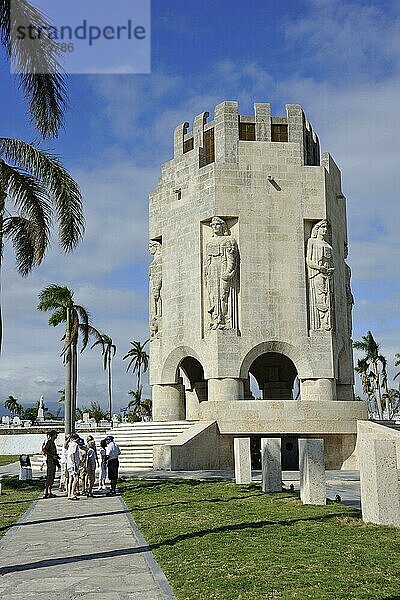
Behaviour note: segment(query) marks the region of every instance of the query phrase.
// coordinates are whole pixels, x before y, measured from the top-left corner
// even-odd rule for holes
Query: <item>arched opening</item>
[[[207,400],[207,382],[204,377],[204,370],[200,362],[195,358],[191,356],[187,356],[179,362],[178,369],[177,368],[179,380],[183,383],[185,399],[185,411],[186,419],[190,420],[199,418],[199,409],[200,403]]]
[[[251,387],[254,397],[266,400],[286,400],[299,399],[299,392],[300,388],[299,384],[297,371],[295,366],[291,359],[284,355],[276,352],[266,352],[257,357],[251,364],[249,368],[249,376],[253,383]],[[254,385],[255,381],[258,387],[258,393]]]

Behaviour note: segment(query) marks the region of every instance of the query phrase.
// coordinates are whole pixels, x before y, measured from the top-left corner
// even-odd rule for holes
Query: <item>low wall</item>
[[[359,452],[360,442],[363,437],[369,437],[374,439],[393,440],[396,444],[397,468],[400,469],[400,435],[399,430],[371,421],[359,421],[357,427],[357,442],[354,451],[345,462],[343,466],[344,470],[359,470]]]
[[[224,469],[232,469],[233,465],[233,436],[221,436],[216,422],[200,422],[178,436],[174,438],[173,443],[161,445],[155,445],[153,448],[153,459],[154,469],[159,470],[191,470]]]

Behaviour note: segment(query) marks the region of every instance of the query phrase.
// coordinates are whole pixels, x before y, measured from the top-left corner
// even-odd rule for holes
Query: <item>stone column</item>
[[[234,453],[235,475],[235,480],[236,484],[242,484],[251,483],[251,463],[250,442],[250,438],[234,438]]]
[[[230,378],[210,378],[208,381],[208,401],[232,401],[244,399],[244,388],[242,379]]]
[[[324,443],[323,439],[299,439],[299,456],[300,478],[300,498],[304,504],[309,504],[322,505],[326,504],[326,483],[324,459]]]
[[[179,383],[177,384],[171,384],[153,385],[152,393],[153,405],[153,421],[177,421],[185,419],[185,392],[183,384]]]
[[[281,455],[281,438],[261,438],[261,452],[262,474],[262,492],[282,492],[282,478]]]
[[[400,527],[400,505],[398,475],[396,460],[396,444],[394,440],[378,439],[363,437],[360,444],[359,459],[362,517],[364,521],[382,525],[388,525]]]

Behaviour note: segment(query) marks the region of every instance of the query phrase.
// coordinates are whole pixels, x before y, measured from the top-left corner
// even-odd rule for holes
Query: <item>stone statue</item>
[[[162,247],[160,242],[153,240],[151,240],[149,244],[149,251],[153,256],[153,260],[149,267],[150,287],[150,325],[151,337],[157,337],[160,323],[160,318],[162,315],[162,299],[161,295],[162,283]]]
[[[231,329],[237,327],[237,294],[239,255],[236,240],[232,237],[224,220],[218,217],[212,217],[210,224],[213,234],[211,238],[206,244],[204,265],[205,281],[208,294],[208,312],[210,316],[209,329]]]
[[[334,266],[332,258],[332,248],[325,238],[328,230],[328,222],[325,220],[321,220],[313,226],[307,245],[307,254],[306,261],[308,274],[309,288],[310,322],[310,330],[331,330],[332,326],[331,322],[332,302],[331,294],[332,288],[332,275],[334,271]]]
[[[42,394],[39,400],[38,410],[37,417],[37,421],[43,421],[45,420],[44,411],[44,397]]]
[[[347,316],[348,330],[350,338],[352,334],[352,311],[354,303],[354,297],[352,293],[351,286],[351,269],[345,261],[345,276],[346,296]],[[348,245],[346,241],[344,244],[344,259],[348,258]]]

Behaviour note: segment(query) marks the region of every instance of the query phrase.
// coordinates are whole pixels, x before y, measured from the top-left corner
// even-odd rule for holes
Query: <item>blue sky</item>
[[[118,408],[127,405],[127,391],[135,385],[132,376],[126,374],[121,358],[127,352],[130,340],[147,338],[147,195],[157,182],[160,164],[171,157],[173,128],[207,109],[212,115],[215,104],[223,100],[238,100],[241,114],[253,114],[253,102],[271,102],[274,115],[283,115],[285,103],[300,103],[320,138],[322,149],[331,153],[343,172],[343,188],[348,201],[349,261],[353,269],[354,315],[354,339],[372,329],[391,365],[395,351],[400,353],[398,195],[400,137],[398,111],[400,84],[400,6],[397,1],[371,2],[332,0],[279,1],[243,0],[152,0],[152,72],[148,75],[71,75],[68,79],[70,106],[60,138],[43,145],[58,152],[84,192],[87,229],[85,240],[73,255],[65,259],[57,250],[56,238],[44,264],[25,280],[17,275],[11,250],[6,248],[2,273],[5,334],[0,377],[0,399],[12,394],[28,405],[43,393],[47,402],[54,401],[63,385],[63,374],[59,354],[61,330],[48,328],[46,315],[36,312],[37,294],[47,283],[63,283],[75,290],[77,301],[89,307],[95,326],[111,335],[119,348],[115,361],[115,403]],[[2,110],[0,114],[0,134],[31,141],[37,137],[28,124],[21,95],[3,56],[1,64]],[[79,400],[83,406],[93,399],[106,403],[106,380],[97,351],[88,350],[81,356]]]

